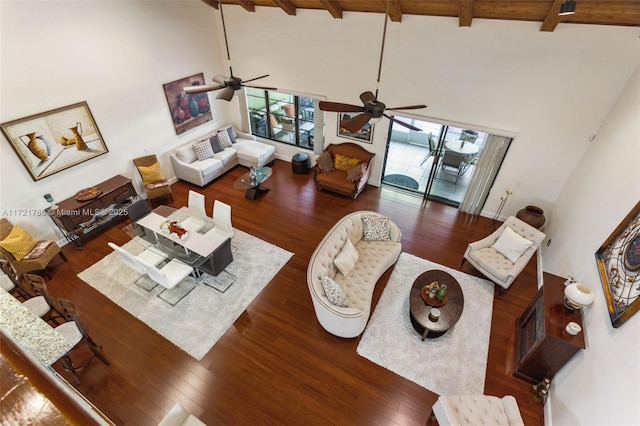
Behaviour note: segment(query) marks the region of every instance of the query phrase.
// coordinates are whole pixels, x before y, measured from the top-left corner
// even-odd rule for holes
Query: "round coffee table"
[[[459,319],[462,313],[464,305],[464,297],[459,284],[451,275],[444,271],[440,270],[429,270],[418,276],[414,282],[410,292],[410,317],[413,327],[422,337],[422,339],[436,337],[440,336],[454,326]],[[438,307],[441,313],[440,318],[436,321],[432,321],[429,316],[432,306],[425,303],[421,296],[421,289],[433,281],[437,281],[441,284],[446,284],[447,288],[447,297],[448,301],[445,305]]]

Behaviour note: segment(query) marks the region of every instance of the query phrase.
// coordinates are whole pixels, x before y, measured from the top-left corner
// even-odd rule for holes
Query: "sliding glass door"
[[[469,188],[479,188],[488,192],[493,181],[486,184],[486,176],[483,174],[485,185],[473,185],[474,177],[479,163],[491,135],[476,130],[398,116],[393,117],[423,130],[417,132],[393,122],[389,134],[382,181],[384,185],[416,194],[425,198],[442,202],[459,207],[468,195]],[[501,151],[502,155],[491,159],[492,169],[496,174],[507,148]],[[477,200],[479,195],[473,193],[473,198]]]

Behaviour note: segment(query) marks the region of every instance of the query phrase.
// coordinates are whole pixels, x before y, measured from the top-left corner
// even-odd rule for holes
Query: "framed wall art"
[[[208,121],[212,120],[212,116],[208,97],[207,93],[192,94],[190,95],[183,91],[184,86],[203,85],[205,84],[203,72],[199,74],[177,80],[163,85],[164,91],[177,135],[194,128]]]
[[[0,124],[1,129],[4,135],[35,182],[36,181],[108,152],[108,149],[103,139],[86,102],[75,104],[12,121]]]
[[[372,143],[373,125],[367,123],[363,128],[358,131],[354,133],[351,132],[341,126],[341,123],[345,120],[352,118],[358,113],[338,113],[338,123],[337,136],[343,137],[367,143]]]
[[[618,327],[627,320],[640,309],[640,202],[635,206],[603,244],[595,255],[609,313],[613,327]]]

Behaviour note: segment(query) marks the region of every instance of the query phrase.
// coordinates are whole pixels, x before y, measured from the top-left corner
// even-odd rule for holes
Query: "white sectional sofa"
[[[256,141],[254,136],[238,131],[233,125],[227,125],[194,140],[175,149],[170,158],[176,175],[179,179],[184,180],[199,186],[204,186],[223,174],[237,165],[257,168],[262,167],[274,161],[276,151],[274,146]],[[210,158],[198,159],[193,149],[194,145],[202,141],[208,141],[218,133],[228,129],[232,136],[232,146],[224,148],[221,152],[215,153]]]
[[[401,252],[401,231],[392,221],[388,219],[388,240],[364,241],[372,238],[369,232],[365,237],[365,227],[370,224],[372,218],[386,218],[378,213],[370,211],[358,211],[345,216],[326,234],[312,255],[308,267],[307,277],[308,285],[316,315],[321,325],[329,332],[337,336],[347,338],[356,337],[362,333],[369,318],[373,293],[376,283],[386,270],[396,262]],[[339,269],[334,261],[343,253],[348,238],[358,252],[357,260],[351,271],[344,275]],[[349,306],[339,306],[331,302],[323,286],[322,278],[325,274],[341,287],[348,300]],[[363,221],[364,216],[367,220],[367,225]]]

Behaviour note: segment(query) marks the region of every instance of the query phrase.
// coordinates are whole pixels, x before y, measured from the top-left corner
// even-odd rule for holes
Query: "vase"
[[[516,217],[526,223],[532,226],[537,229],[541,228],[544,224],[546,220],[544,212],[541,208],[534,206],[529,205],[524,208],[520,210],[516,213]]]
[[[44,139],[37,137],[35,133],[30,133],[24,136],[28,138],[27,149],[28,147],[29,151],[42,161],[47,160],[50,153],[50,149]]]
[[[193,117],[197,117],[199,114],[199,110],[197,102],[195,98],[195,96],[190,96],[189,103],[189,109],[192,116]]]

